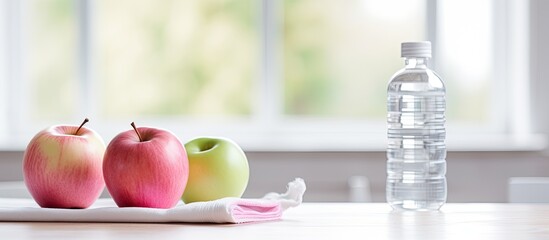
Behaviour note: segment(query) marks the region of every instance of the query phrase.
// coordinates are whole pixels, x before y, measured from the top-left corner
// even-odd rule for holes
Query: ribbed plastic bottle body
[[[387,201],[395,209],[426,210],[437,210],[445,203],[447,195],[446,171],[445,118],[445,87],[441,79],[432,71],[422,64],[417,65],[416,59],[410,59],[414,62],[406,65],[408,66],[394,75],[388,86],[388,119],[387,178],[386,193]],[[422,58],[420,63],[424,63]]]

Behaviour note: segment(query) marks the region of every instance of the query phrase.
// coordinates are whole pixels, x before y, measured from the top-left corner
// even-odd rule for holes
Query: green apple
[[[226,138],[214,137],[200,137],[190,141],[185,144],[189,163],[189,177],[182,199],[186,203],[202,201],[209,201],[227,197],[241,197],[247,186],[249,178],[249,168],[247,159],[245,154],[238,144],[231,140]]]

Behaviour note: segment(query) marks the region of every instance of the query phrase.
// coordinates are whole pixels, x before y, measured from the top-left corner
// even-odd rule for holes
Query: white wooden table
[[[438,212],[395,212],[385,203],[305,203],[298,207],[288,210],[280,221],[246,224],[144,224],[122,223],[51,223],[29,222],[0,222],[0,239],[156,239],[160,240],[179,239],[256,239],[260,240],[269,239],[362,239],[484,239],[549,239],[549,204],[447,204]]]

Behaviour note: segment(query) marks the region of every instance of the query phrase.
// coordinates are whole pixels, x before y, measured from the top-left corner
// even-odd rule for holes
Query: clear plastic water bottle
[[[445,118],[445,87],[443,82],[437,74],[427,67],[427,60],[431,58],[431,42],[406,42],[402,44],[401,54],[405,61],[405,67],[393,75],[388,87],[387,108],[388,112],[387,119],[388,127],[387,172],[386,195],[388,203],[395,209],[420,210],[437,210],[445,203],[447,195],[446,171]]]

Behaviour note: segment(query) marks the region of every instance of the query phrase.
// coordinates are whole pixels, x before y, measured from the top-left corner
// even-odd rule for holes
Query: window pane
[[[192,0],[186,1],[154,0],[132,1],[128,0],[114,1],[100,0],[96,6],[97,67],[99,72],[101,99],[101,113],[107,118],[114,118],[126,116],[160,116],[171,115],[216,116],[246,116],[252,113],[252,88],[259,74],[258,8],[258,0]]]
[[[403,61],[400,57],[400,42],[426,39],[426,5],[425,0],[403,1],[391,0],[387,1],[371,0],[285,0],[283,12],[283,33],[281,46],[283,46],[284,90],[284,114],[291,115],[324,116],[331,117],[384,119],[386,112],[386,86],[393,73],[403,67]]]
[[[76,19],[74,1],[70,0],[37,0],[29,1],[24,16],[25,30],[24,51],[25,55],[24,62],[25,71],[28,75],[28,86],[30,91],[23,93],[28,99],[30,117],[34,120],[63,120],[73,116],[76,112],[78,102],[76,101],[78,94],[76,74],[77,68],[77,61],[76,46],[77,42]]]
[[[480,123],[488,121],[491,114],[490,105],[493,93],[489,87],[493,77],[494,63],[494,45],[493,35],[495,30],[492,21],[494,17],[492,12],[493,6],[491,0],[477,1],[473,0],[455,1],[446,0],[438,2],[438,36],[439,42],[437,60],[437,70],[442,73],[447,87],[448,118],[459,121]],[[463,12],[467,12],[467,17],[463,17]]]

